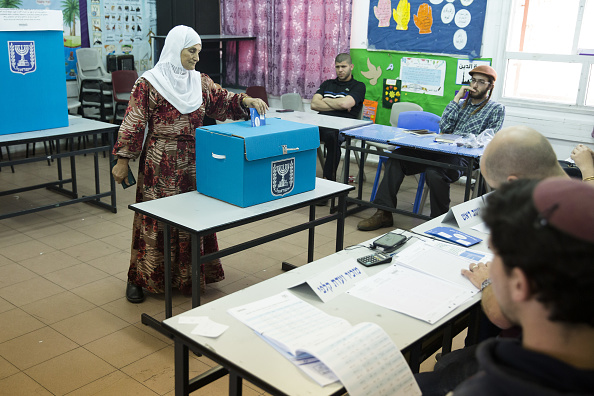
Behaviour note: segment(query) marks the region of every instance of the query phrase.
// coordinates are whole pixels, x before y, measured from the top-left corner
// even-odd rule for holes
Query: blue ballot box
[[[196,179],[198,192],[230,203],[242,207],[246,207],[315,189],[316,165],[316,150],[319,145],[319,132],[317,126],[286,121],[270,117],[263,126],[252,127],[250,121],[230,123],[204,127],[196,129]]]
[[[0,135],[68,126],[68,115],[66,85],[64,73],[64,55],[62,17],[61,11],[53,10],[22,10],[2,9],[0,15],[0,80],[2,84],[2,95],[0,95],[0,108],[2,112],[0,119]]]

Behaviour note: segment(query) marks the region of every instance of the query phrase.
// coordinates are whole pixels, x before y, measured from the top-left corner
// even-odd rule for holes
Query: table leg
[[[232,396],[241,396],[242,394],[242,378],[239,376],[234,372],[230,372],[229,375],[229,395]]]
[[[345,154],[343,178],[343,184],[348,184],[349,173],[350,157],[350,153],[351,137],[347,135],[345,135],[346,140],[345,145]]]
[[[314,245],[315,231],[315,227],[308,229],[308,263],[312,262],[314,257]],[[311,222],[315,220],[315,205],[310,205],[309,210],[309,221]]]
[[[109,148],[110,146],[109,155],[109,165],[110,163],[109,170],[110,187],[111,195],[111,205],[115,213],[117,210],[116,205],[116,183],[114,179],[111,174],[111,164],[114,158],[112,152],[114,145],[114,135],[111,131],[108,134]]]
[[[341,195],[338,199],[338,215],[337,222],[336,245],[336,252],[343,250],[344,238],[344,230],[346,207],[346,195]]]
[[[70,156],[71,173],[72,183],[72,195],[74,198],[78,198],[77,186],[76,167],[75,160],[75,156]]]
[[[197,308],[200,304],[201,264],[200,260],[201,256],[200,245],[200,236],[192,232],[191,237],[192,272],[191,274],[192,284],[192,308]]]
[[[189,395],[189,354],[188,347],[176,338],[174,346],[174,362],[175,384],[175,396],[184,396]]]
[[[99,153],[94,151],[93,156],[94,167],[95,183],[95,192],[96,194],[100,194],[99,171]],[[97,134],[93,134],[93,141],[94,147],[98,147],[98,141]],[[96,200],[99,201],[99,199]]]
[[[172,270],[171,261],[171,228],[169,224],[164,224],[163,230],[164,246],[164,280],[166,311],[166,318],[170,318],[172,315],[172,283],[171,274]]]
[[[474,158],[471,158],[468,165],[467,172],[464,201],[468,201],[470,197],[471,186],[473,169],[474,165]]]

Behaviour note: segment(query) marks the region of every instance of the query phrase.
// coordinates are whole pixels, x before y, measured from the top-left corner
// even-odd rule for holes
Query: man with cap
[[[477,347],[478,372],[455,388],[453,395],[545,394],[549,395],[566,394],[579,395],[594,394],[594,306],[590,303],[594,298],[594,190],[590,184],[567,178],[549,178],[542,181],[524,179],[505,184],[487,198],[487,204],[483,211],[483,218],[490,231],[490,244],[495,257],[489,266],[491,287],[502,312],[510,322],[522,328],[522,340],[494,338],[485,341]]]
[[[470,71],[471,79],[469,86],[463,86],[444,110],[440,122],[440,133],[447,134],[467,135],[469,134],[478,135],[488,128],[496,132],[500,130],[504,121],[505,109],[503,105],[494,101],[490,100],[497,76],[495,71],[491,66],[481,65]],[[410,175],[425,172],[427,183],[430,190],[431,217],[436,217],[448,211],[450,202],[450,183],[457,181],[463,173],[459,170],[449,169],[391,158],[386,162],[384,176],[378,188],[374,203],[391,208],[396,208],[397,202],[397,194],[405,175]],[[460,165],[466,165],[468,161],[464,158],[434,153],[422,152],[414,149],[398,148],[397,153],[419,158]],[[373,216],[358,223],[358,229],[365,231],[375,230],[382,227],[389,227],[393,226],[392,212],[379,209]],[[467,93],[469,98],[463,99]]]

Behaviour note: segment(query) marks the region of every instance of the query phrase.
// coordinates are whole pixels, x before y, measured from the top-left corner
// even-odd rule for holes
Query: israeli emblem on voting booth
[[[34,72],[36,68],[35,45],[35,41],[8,41],[10,69],[13,73],[18,73],[25,74]]]
[[[292,191],[294,187],[295,175],[295,157],[291,158],[286,158],[278,161],[274,161],[271,163],[272,169],[271,191],[274,196],[282,196]]]

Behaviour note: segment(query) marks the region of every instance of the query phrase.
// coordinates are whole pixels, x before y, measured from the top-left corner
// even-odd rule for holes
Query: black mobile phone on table
[[[400,234],[392,233],[388,233],[373,241],[373,249],[381,248],[385,252],[390,252],[396,249],[405,243],[409,239],[405,236]]]
[[[128,173],[127,177],[125,177],[121,184],[124,189],[136,184],[136,180],[131,169],[129,165],[128,166]],[[111,170],[117,163],[117,158],[111,161]],[[126,183],[126,178],[128,181],[128,183]]]
[[[285,112],[292,112],[295,110],[289,109],[277,109],[276,112],[284,113]]]

